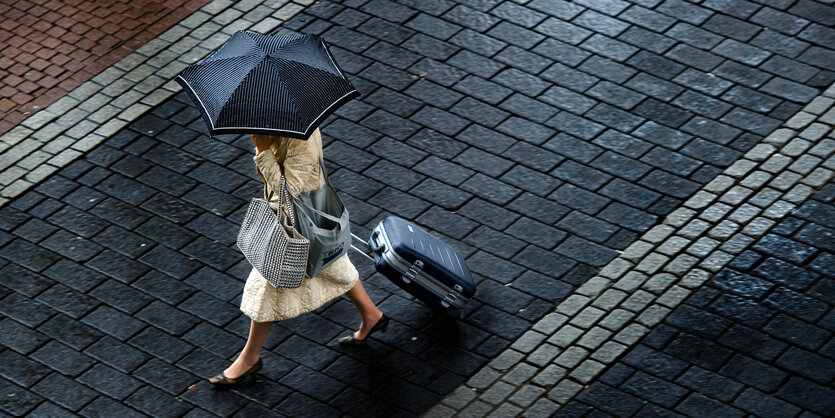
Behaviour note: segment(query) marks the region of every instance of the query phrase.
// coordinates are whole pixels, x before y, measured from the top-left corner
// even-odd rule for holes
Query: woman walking
[[[236,385],[242,378],[261,370],[260,350],[271,328],[273,322],[291,318],[316,309],[332,299],[344,294],[351,300],[359,312],[361,319],[360,327],[356,332],[339,340],[341,345],[363,345],[371,334],[387,329],[389,320],[374,304],[364,289],[356,269],[345,254],[329,265],[316,276],[310,279],[304,279],[300,287],[290,289],[273,287],[254,267],[245,284],[240,308],[251,320],[251,327],[246,345],[235,361],[220,374],[210,379],[211,383],[217,386]],[[266,198],[271,190],[275,192],[271,202],[273,208],[278,208],[279,182],[282,174],[292,195],[319,189],[324,183],[324,177],[319,162],[322,151],[321,133],[316,129],[307,140],[263,135],[252,135],[256,150],[254,159],[257,171],[264,181]]]

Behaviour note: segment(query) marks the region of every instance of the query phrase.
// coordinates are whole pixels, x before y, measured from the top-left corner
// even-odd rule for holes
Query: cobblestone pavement
[[[430,416],[483,415],[496,408],[496,415],[546,416],[559,410],[564,416],[601,414],[594,406],[618,416],[679,415],[659,408],[659,404],[690,416],[726,416],[729,409],[721,406],[734,397],[717,396],[716,387],[724,391],[723,380],[702,374],[702,384],[692,376],[679,375],[687,361],[724,363],[723,352],[691,335],[671,342],[666,354],[646,348],[662,334],[674,339],[676,331],[732,340],[753,349],[763,343],[751,334],[730,337],[727,329],[736,321],[742,327],[756,321],[766,322],[776,308],[796,317],[812,322],[833,312],[825,301],[832,301],[831,246],[833,232],[829,209],[816,203],[803,204],[817,188],[826,200],[833,190],[835,140],[832,129],[835,85],[741,158],[633,244],[568,297],[513,344],[433,409]],[[789,327],[799,333],[815,327],[781,313],[766,329],[780,339],[790,339]],[[754,271],[772,282],[742,273],[739,260],[747,260],[753,269],[759,261],[749,249],[807,266],[808,272],[772,257],[764,261]],[[811,206],[817,216],[797,237],[803,242],[783,240],[778,236],[788,223],[800,228],[797,217],[806,219]],[[603,382],[625,371],[615,360],[631,365],[636,377],[622,384],[625,394],[597,382],[598,374]],[[832,367],[831,350],[823,349],[821,355],[804,353],[805,367],[828,369]],[[821,411],[820,404],[800,402],[802,398],[780,391],[776,395],[799,404],[802,408]],[[712,286],[729,293],[699,305]],[[817,330],[822,341],[830,338],[832,326],[823,320]],[[721,370],[728,378],[746,380],[739,367]],[[658,378],[690,382],[691,393]],[[750,402],[746,410],[759,416],[768,409],[753,409]],[[801,273],[809,277],[803,285],[793,283]],[[638,342],[664,319],[671,326],[663,325]],[[778,361],[778,365],[790,372],[798,370]],[[782,413],[799,407],[785,407],[778,416],[795,416]],[[815,311],[805,318],[797,313],[803,310]],[[792,320],[782,332],[774,327]],[[809,296],[797,292],[813,286]],[[570,402],[576,397],[592,406]],[[683,365],[677,372],[667,364]],[[725,269],[738,253],[740,258]],[[802,204],[793,217],[785,218]],[[686,305],[678,306],[693,293]],[[802,243],[818,245],[818,250]],[[691,308],[695,304],[707,312]]]
[[[835,183],[830,183],[708,281],[677,308],[637,346],[628,352],[594,383],[563,409],[558,416],[584,416],[597,409],[616,416],[674,416],[673,412],[693,416],[745,416],[749,414],[766,417],[831,416],[835,413],[835,342],[832,338],[835,327],[835,239]]]
[[[141,1],[70,2],[25,0],[0,4],[0,85],[0,135],[7,132],[31,114],[64,96],[108,67],[116,63],[138,47],[154,38],[210,1],[208,0],[176,0],[163,2]]]
[[[1,409],[9,413],[112,415],[286,414],[292,416],[369,415],[548,415],[567,403],[565,413],[594,406],[607,411],[606,390],[626,399],[641,384],[690,387],[647,366],[672,328],[710,344],[710,332],[683,327],[682,318],[719,314],[738,292],[721,286],[722,268],[753,243],[788,238],[782,223],[769,235],[763,234],[832,178],[832,93],[820,94],[835,80],[832,3],[807,0],[762,2],[657,0],[405,1],[233,2],[216,0],[4,136],[0,236],[0,357],[9,367],[0,370]],[[214,391],[202,380],[220,370],[241,348],[249,325],[236,308],[248,266],[232,242],[247,200],[259,191],[247,137],[210,138],[190,101],[168,79],[210,51],[238,28],[269,32],[283,22],[286,29],[323,34],[364,97],[340,109],[323,130],[331,178],[348,203],[354,228],[362,234],[387,214],[396,214],[426,227],[465,254],[478,282],[478,294],[457,320],[428,310],[354,257],[372,297],[394,321],[393,327],[364,350],[342,350],[333,342],[357,324],[350,302],[340,298],[312,314],[278,324],[265,347],[265,369],[250,385],[231,391]],[[732,375],[761,392],[744,389],[729,405],[772,394],[794,403],[792,394],[826,378],[798,375],[796,363],[813,358],[802,344],[767,364],[795,381],[769,391]],[[832,326],[790,310],[780,315],[772,294],[832,299],[827,287],[768,289],[762,306],[785,320],[815,322],[822,333]],[[713,394],[697,389],[682,402],[684,414],[709,405]],[[814,220],[821,228],[797,226],[824,251],[827,223]],[[728,291],[702,306],[695,297],[678,306],[691,292],[701,296],[710,289]],[[610,380],[626,364],[636,371],[622,382]],[[831,344],[823,340],[815,356],[831,356]],[[50,156],[20,164],[33,149]],[[734,317],[715,321],[720,324],[751,325]],[[636,394],[656,407],[672,405]],[[826,405],[795,405],[818,413]],[[706,372],[716,371],[684,356]]]

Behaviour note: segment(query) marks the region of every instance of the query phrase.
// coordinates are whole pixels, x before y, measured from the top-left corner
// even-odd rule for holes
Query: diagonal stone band
[[[632,347],[692,293],[739,254],[835,176],[835,89],[835,84],[731,165],[657,225],[648,231],[558,305],[508,348],[426,414],[430,417],[467,416],[470,412],[502,411],[502,416],[542,416],[551,414],[568,403],[609,366]]]

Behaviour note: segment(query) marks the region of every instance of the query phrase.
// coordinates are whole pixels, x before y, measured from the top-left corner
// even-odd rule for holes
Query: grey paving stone
[[[476,31],[469,29],[465,29],[460,31],[448,41],[463,48],[470,49],[477,53],[490,57],[507,45],[506,42],[485,35]]]
[[[543,93],[539,99],[561,109],[579,113],[583,113],[592,107],[597,103],[595,100],[588,98],[583,95],[575,93],[567,89],[557,86],[553,86]]]
[[[574,46],[552,39],[545,39],[536,46],[532,51],[543,56],[548,57],[563,64],[573,66],[578,64],[591,55],[589,52]]]
[[[562,1],[556,2],[545,0],[536,0],[529,2],[531,7],[557,17],[569,20],[584,10],[584,7],[580,5]]]
[[[582,389],[582,386],[576,383],[566,380],[564,380],[558,384],[558,385],[548,392],[549,399],[553,400],[559,403],[564,403],[574,396],[576,393]]]
[[[639,5],[634,5],[618,16],[619,18],[630,22],[637,25],[643,26],[656,32],[662,32],[672,25],[676,20],[672,18],[643,7]]]
[[[688,65],[705,72],[710,71],[718,66],[723,60],[721,57],[713,53],[707,52],[700,49],[694,48],[688,45],[680,44],[664,54],[664,56]]]
[[[550,388],[554,386],[567,372],[566,370],[551,363],[538,373],[532,380],[533,383],[546,388]]]
[[[545,367],[560,353],[561,349],[549,344],[544,344],[538,348],[527,357],[527,361],[541,368]],[[537,370],[536,368],[528,369],[530,368],[525,368],[525,380],[532,376]],[[510,381],[513,377],[509,375],[509,377],[504,380]],[[521,381],[515,384],[521,384]]]
[[[768,93],[791,100],[804,102],[812,99],[817,94],[816,90],[785,79],[778,78],[774,78],[763,86],[762,90]]]
[[[675,45],[676,41],[667,37],[645,29],[634,26],[632,26],[620,35],[617,39],[661,55]]]
[[[488,368],[484,368],[475,375],[470,378],[467,382],[468,386],[479,389],[485,389],[494,383],[497,379],[501,377],[501,373]],[[467,401],[461,401],[465,404],[475,396],[472,392],[464,390],[464,391],[459,390],[450,397],[445,400],[452,402],[452,406],[457,406],[454,404],[460,402],[456,399],[462,399],[466,397]]]
[[[547,37],[541,34],[509,22],[503,21],[493,27],[486,33],[494,38],[504,41],[522,48],[527,49],[532,47]]]
[[[725,40],[714,48],[711,50],[715,53],[746,64],[756,66],[762,62],[771,55],[771,54],[761,49],[732,40]]]
[[[697,25],[701,23],[711,15],[711,11],[688,3],[683,1],[673,0],[667,0],[658,7],[658,11],[669,15],[674,16],[686,21]]]
[[[780,56],[774,56],[761,65],[762,69],[786,78],[793,81],[802,82],[806,82],[818,72],[814,67],[790,60]]]
[[[593,52],[613,59],[620,62],[625,61],[631,56],[637,52],[637,48],[600,34],[595,34],[581,44],[581,47],[585,48]]]
[[[496,55],[496,60],[520,69],[533,73],[538,73],[547,67],[551,62],[549,59],[515,46],[509,46]]]
[[[616,37],[620,33],[628,27],[628,23],[622,21],[617,19],[611,18],[605,15],[592,10],[587,10],[572,20],[574,23],[592,30],[592,31],[604,34],[612,37]]]
[[[509,399],[509,401],[524,408],[526,408],[530,406],[540,398],[546,391],[545,389],[532,385],[526,384],[513,395]],[[527,411],[532,413],[534,409],[533,407]]]
[[[525,27],[533,27],[547,16],[542,13],[530,9],[523,6],[510,3],[503,3],[491,10],[491,14]]]
[[[540,74],[540,77],[558,84],[572,89],[576,91],[581,91],[585,90],[593,85],[597,82],[597,78],[591,75],[556,62]],[[606,70],[606,64],[611,68],[617,66],[622,67],[625,71],[634,72],[634,70],[630,70],[626,67],[616,63],[604,60],[598,60],[599,57],[592,56],[582,64],[581,69],[595,73]],[[592,60],[597,64],[601,64],[600,66],[589,64]],[[611,70],[608,75],[612,76]],[[588,64],[588,68],[583,68]]]
[[[717,77],[691,69],[688,69],[672,80],[687,87],[707,94],[713,96],[719,95],[731,86],[732,83]]]
[[[592,34],[591,31],[567,22],[554,18],[549,18],[541,23],[534,29],[537,31],[559,40],[573,45],[577,45]],[[581,26],[586,26],[588,25],[578,21],[577,23],[581,23]]]

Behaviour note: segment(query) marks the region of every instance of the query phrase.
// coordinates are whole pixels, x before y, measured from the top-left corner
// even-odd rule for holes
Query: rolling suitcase
[[[373,230],[370,238],[366,241],[352,234],[355,239],[364,243],[370,249],[372,256],[352,245],[355,250],[375,262],[376,270],[409,293],[431,306],[447,309],[461,309],[475,294],[475,284],[465,260],[451,247],[414,224],[395,216],[389,216],[380,222]]]

